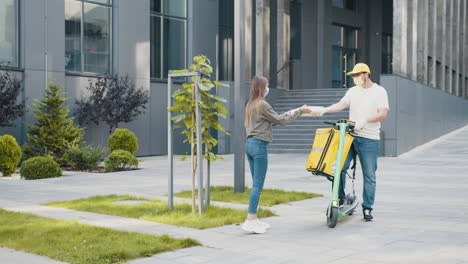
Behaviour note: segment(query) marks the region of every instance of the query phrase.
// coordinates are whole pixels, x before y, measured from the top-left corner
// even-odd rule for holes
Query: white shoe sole
[[[246,228],[245,229],[243,225],[241,228],[243,228],[241,229],[249,233],[258,234],[262,234],[266,232],[266,229],[259,230],[255,230]]]

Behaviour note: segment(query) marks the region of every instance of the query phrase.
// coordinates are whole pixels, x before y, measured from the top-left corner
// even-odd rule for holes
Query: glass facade
[[[356,8],[355,3],[357,1],[353,0],[332,0],[332,6],[337,8],[341,8],[349,10],[353,10],[353,12]]]
[[[351,77],[346,75],[346,71],[347,72],[351,71],[354,66],[357,62],[358,58],[358,31],[357,29],[340,25],[332,25],[332,88],[348,88],[354,86],[353,82]]]
[[[222,80],[230,81],[234,80],[234,16],[234,0],[226,0],[220,1],[219,10],[219,52],[218,56],[219,62],[218,61],[219,79]]]
[[[386,74],[390,74],[393,72],[392,63],[393,54],[392,51],[392,35],[388,34],[382,34],[382,73]]]
[[[151,63],[151,78],[162,79],[166,79],[169,70],[174,70],[186,68],[186,58],[187,4],[187,0],[151,0],[150,5],[151,16],[150,21]]]
[[[66,70],[70,72],[90,73],[101,74],[108,74],[112,72],[112,68],[111,64],[112,58],[112,52],[111,48],[112,44],[111,33],[112,8],[110,0],[103,0],[90,2],[82,0],[65,0],[65,60]]]
[[[18,15],[19,17],[18,6],[18,0],[0,0],[0,66],[15,67],[19,67],[19,54],[18,49],[19,43],[18,38],[19,34]]]

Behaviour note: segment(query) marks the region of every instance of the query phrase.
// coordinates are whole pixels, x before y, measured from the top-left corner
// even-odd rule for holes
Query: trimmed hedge
[[[5,176],[10,176],[15,173],[17,167],[22,155],[22,152],[14,137],[10,135],[0,136],[0,172]]]
[[[38,179],[58,177],[62,175],[62,171],[58,163],[54,161],[51,157],[45,156],[40,156],[38,157],[34,157],[27,160],[22,164],[20,171],[21,176],[26,179]]]
[[[130,152],[123,150],[117,150],[113,152],[105,159],[105,171],[108,172],[118,171],[125,170],[132,168],[137,168],[138,166],[138,162],[137,158],[133,156]]]
[[[111,152],[113,152],[117,150],[124,150],[129,152],[133,154],[137,151],[139,147],[138,144],[138,140],[135,134],[131,131],[127,129],[125,129],[117,128],[113,134],[109,137],[108,142],[108,147]]]

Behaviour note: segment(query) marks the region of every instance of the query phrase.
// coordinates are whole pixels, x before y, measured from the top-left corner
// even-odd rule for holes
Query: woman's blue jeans
[[[345,196],[346,173],[349,167],[353,157],[354,152],[359,158],[360,163],[362,168],[364,183],[363,181],[363,201],[362,205],[363,209],[372,209],[374,202],[375,198],[376,186],[376,178],[377,162],[380,145],[380,141],[357,136],[354,138],[353,145],[349,152],[341,173],[341,181],[339,191],[339,198],[344,200]]]
[[[245,146],[246,155],[248,160],[251,172],[253,184],[250,196],[248,212],[250,214],[256,214],[259,201],[261,193],[263,188],[267,170],[268,164],[268,142],[264,141],[252,137],[247,139]]]

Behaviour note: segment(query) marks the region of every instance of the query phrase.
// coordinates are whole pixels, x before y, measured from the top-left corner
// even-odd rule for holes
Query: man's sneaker
[[[242,229],[247,232],[252,233],[261,234],[266,232],[266,228],[257,220],[259,219],[254,219],[256,220],[246,220],[241,226]]]
[[[373,217],[371,213],[372,211],[372,209],[364,208],[366,209],[363,209],[364,220],[367,221],[372,221],[373,219]]]
[[[270,226],[269,224],[262,221],[261,222],[258,218],[256,219],[260,224],[261,225],[267,230],[271,228],[271,224]]]

